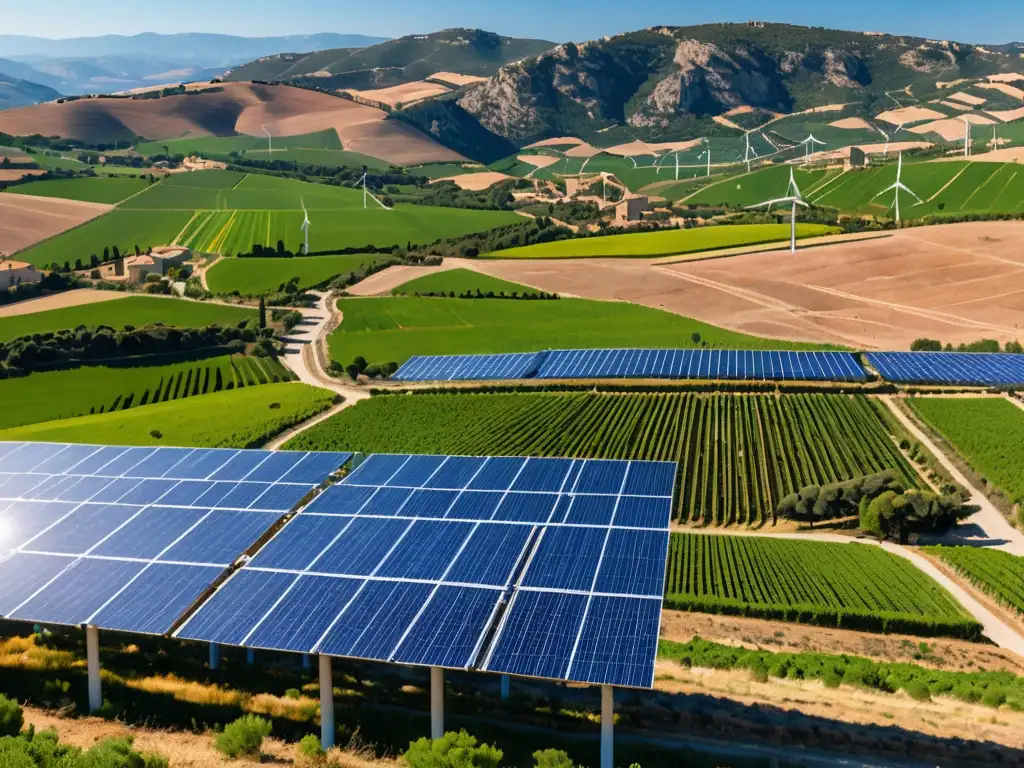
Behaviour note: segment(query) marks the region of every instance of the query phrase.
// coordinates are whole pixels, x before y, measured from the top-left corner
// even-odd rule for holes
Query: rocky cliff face
[[[714,117],[740,105],[785,112],[831,103],[860,101],[867,93],[902,88],[923,77],[969,71],[974,74],[1002,71],[1014,65],[1015,56],[982,48],[876,34],[843,32],[778,25],[721,24],[687,28],[656,28],[577,45],[563,44],[540,56],[502,67],[491,79],[464,95],[458,104],[491,132],[518,143],[562,133],[588,134],[618,124],[649,131],[666,130],[679,120]]]

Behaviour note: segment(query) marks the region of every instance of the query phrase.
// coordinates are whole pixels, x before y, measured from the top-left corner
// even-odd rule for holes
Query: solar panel
[[[182,625],[175,637],[232,645],[460,669],[469,669],[642,687],[652,685],[658,625],[647,620],[662,600],[675,467],[672,463],[533,458],[372,455],[304,508]],[[595,643],[610,636],[630,659],[613,663]],[[618,626],[640,618],[638,626]]]
[[[1024,385],[1024,355],[1008,353],[885,352],[872,352],[867,354],[868,361],[885,380],[898,383],[991,386],[995,387]]]
[[[538,379],[712,379],[718,380],[865,381],[866,373],[853,354],[829,352],[695,349],[578,349],[540,352],[535,354],[413,357],[392,376],[397,381],[456,381]]]
[[[163,635],[244,552],[254,547],[294,506],[351,456],[343,453],[292,453],[279,460],[274,452],[173,448],[133,448],[34,443],[0,443],[0,602],[0,615],[8,619],[67,625],[91,624],[100,628]],[[269,464],[280,470],[281,478],[265,475],[262,481],[245,479],[257,468]],[[231,480],[207,479],[226,468],[235,473]]]

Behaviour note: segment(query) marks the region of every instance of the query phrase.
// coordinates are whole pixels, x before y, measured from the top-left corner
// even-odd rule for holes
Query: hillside
[[[0,74],[0,110],[4,110],[36,104],[58,98],[60,94],[56,91],[46,86]]]
[[[923,91],[935,91],[936,82],[1021,69],[1019,55],[968,45],[915,38],[780,25],[715,24],[691,27],[658,27],[586,43],[560,45],[539,57],[503,66],[490,80],[461,97],[459,105],[492,133],[520,144],[555,135],[588,135],[615,126],[624,126],[622,133],[648,139],[708,126],[709,119],[741,106],[785,113],[833,103],[863,103],[868,111],[891,104],[885,92],[918,87]]]
[[[38,134],[78,139],[90,143],[104,143],[141,136],[150,140],[166,140],[190,136],[231,136],[240,134],[262,136],[264,125],[274,136],[292,136],[333,129],[338,132],[344,148],[399,164],[456,161],[463,158],[404,122],[389,119],[385,112],[327,94],[289,86],[246,83],[229,83],[198,92],[152,99],[106,98],[84,98],[62,103],[49,103],[0,113],[0,132],[16,135]]]
[[[227,74],[226,80],[270,80],[309,81],[319,87],[335,89],[342,88],[369,89],[398,85],[427,78],[439,72],[453,72],[464,75],[479,76],[492,76],[501,66],[551,49],[555,44],[546,41],[509,38],[480,30],[452,29],[425,35],[411,35],[362,49],[340,48],[305,54],[293,52],[263,58],[238,67]]]

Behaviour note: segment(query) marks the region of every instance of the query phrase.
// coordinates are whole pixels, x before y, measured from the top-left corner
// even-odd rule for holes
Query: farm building
[[[22,283],[36,283],[40,281],[42,276],[35,266],[25,262],[10,260],[0,260],[0,289],[4,289],[15,286]]]
[[[148,274],[166,276],[171,268],[181,266],[191,258],[192,252],[187,248],[179,246],[164,246],[151,249],[150,253],[128,256],[123,259],[102,264],[96,270],[83,270],[81,274],[88,275],[98,271],[100,280],[122,281],[134,284],[143,284]]]
[[[650,210],[650,204],[648,196],[634,196],[624,199],[615,206],[615,222],[620,223],[633,222],[642,220],[644,213]]]

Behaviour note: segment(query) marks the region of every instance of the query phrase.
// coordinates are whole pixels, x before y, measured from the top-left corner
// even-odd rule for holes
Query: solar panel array
[[[107,447],[45,443],[0,443],[0,617],[58,625],[90,624],[101,628],[147,634],[164,634],[227,569],[316,487],[348,460],[351,454],[174,448]]]
[[[399,381],[468,381],[522,379],[532,376],[536,371],[543,353],[527,353],[521,354],[469,355],[421,356],[412,357],[396,371],[392,378]]]
[[[778,381],[863,381],[868,376],[853,354],[834,352],[745,351],[694,349],[588,349],[551,351],[531,354],[414,357],[399,369],[393,378],[402,381],[460,381],[537,379],[688,379]]]
[[[183,638],[249,647],[460,669],[473,669],[622,686],[651,687],[662,601],[675,463],[547,459],[377,455],[369,457],[345,479],[315,499],[215,593],[174,635]]]
[[[609,350],[563,350],[548,352],[538,371],[537,379],[602,379],[615,378],[740,380],[861,381],[866,380],[866,373],[852,354],[836,352],[743,351],[706,349],[613,349]]]
[[[867,355],[868,360],[884,379],[898,383],[907,383],[992,386],[1024,385],[1024,355],[1003,353],[902,352],[872,352]]]

